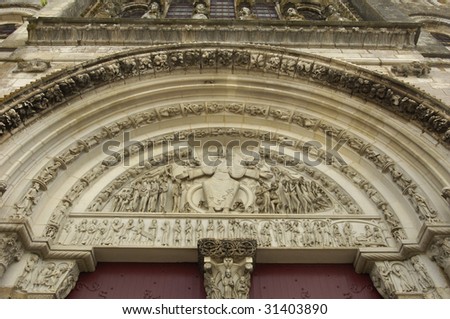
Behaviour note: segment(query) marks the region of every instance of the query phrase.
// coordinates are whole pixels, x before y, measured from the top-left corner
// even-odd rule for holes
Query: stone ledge
[[[420,24],[398,22],[394,23],[380,22],[336,22],[314,21],[292,21],[238,20],[234,21],[224,20],[164,19],[148,21],[137,19],[95,19],[73,18],[45,18],[41,17],[31,19],[28,27],[28,43],[32,45],[49,45],[53,46],[74,45],[149,45],[175,43],[222,42],[249,43],[259,43],[289,46],[345,48],[394,48],[399,49],[415,47],[420,33]]]

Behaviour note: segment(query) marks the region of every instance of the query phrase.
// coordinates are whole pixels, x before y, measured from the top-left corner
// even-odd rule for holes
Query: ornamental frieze
[[[153,218],[148,216],[136,217],[78,217],[70,216],[55,240],[59,245],[98,247],[106,246],[123,247],[127,246],[164,248],[165,247],[178,247],[187,248],[196,247],[199,240],[204,239],[253,239],[257,241],[259,247],[292,248],[333,248],[388,247],[390,234],[383,228],[383,222],[378,219],[357,220],[353,219],[323,218],[312,219],[298,218],[294,219],[290,218],[282,219],[273,214],[270,219],[238,218],[229,218],[208,217],[198,218],[180,217],[166,218],[160,214]]]

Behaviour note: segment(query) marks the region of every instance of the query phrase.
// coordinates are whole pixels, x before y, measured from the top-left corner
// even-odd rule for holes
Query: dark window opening
[[[269,3],[258,3],[254,5],[252,9],[254,14],[256,15],[258,19],[278,19],[278,16],[275,9],[274,5]]]
[[[433,36],[435,38],[445,46],[450,46],[450,35],[439,33],[431,33]]]
[[[191,1],[185,1],[177,2],[173,1],[170,5],[166,16],[167,18],[176,19],[187,19],[192,17],[193,11],[193,5]]]
[[[233,0],[212,0],[211,3],[210,14],[210,18],[213,19],[234,19],[235,17],[234,2]]]
[[[10,24],[4,24],[0,25],[0,39],[5,39],[17,29],[17,25],[12,23]]]

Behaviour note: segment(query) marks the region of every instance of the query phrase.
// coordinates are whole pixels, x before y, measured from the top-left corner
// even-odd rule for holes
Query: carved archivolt
[[[134,211],[146,212],[169,211],[191,213],[202,211],[201,198],[197,198],[195,203],[186,201],[186,184],[181,185],[182,181],[177,179],[172,173],[173,166],[161,166],[161,163],[171,162],[175,158],[185,158],[179,154],[163,154],[148,161],[143,165],[131,168],[105,187],[89,206],[90,211],[101,211],[109,202],[109,211],[118,211],[127,212]],[[241,203],[237,200],[233,203],[235,212],[259,213],[312,213],[308,208],[308,204],[301,205],[300,196],[286,197],[284,188],[293,186],[296,191],[302,179],[297,178],[297,184],[289,183],[289,185],[275,184],[279,189],[273,189],[272,185],[267,180],[254,184],[252,193],[255,193],[254,205]],[[362,211],[352,200],[350,196],[333,181],[315,168],[296,161],[288,156],[275,153],[265,154],[269,158],[262,158],[280,165],[272,168],[274,177],[280,181],[285,180],[286,174],[293,176],[284,166],[290,167],[299,174],[315,180],[308,185],[321,185],[316,189],[325,188],[340,204],[333,213],[343,214],[341,207],[351,214],[357,214]],[[392,233],[393,237],[399,240],[407,237],[398,219],[385,200],[367,180],[352,168],[335,162],[334,165],[357,186],[363,190],[370,199],[379,209]],[[97,178],[108,168],[105,160],[80,180],[64,198],[51,217],[43,235],[53,238],[60,227],[60,224],[68,214],[72,204],[92,180],[89,176]],[[242,136],[249,138],[256,138],[271,137],[267,132],[259,132],[248,130],[243,131],[229,127],[227,132],[219,133],[233,137]],[[219,128],[206,130],[186,131],[177,132],[177,136],[186,138],[192,134],[202,138],[217,136]],[[173,139],[173,136],[156,137],[152,140],[141,143],[141,147],[169,139]],[[324,191],[319,192],[324,195],[316,206],[326,208],[331,202]],[[164,208],[161,208],[161,202],[160,197],[162,183],[165,187]],[[273,135],[271,140],[286,141],[285,137],[278,135]],[[139,153],[143,149],[137,148],[129,149],[129,155]],[[306,208],[306,210],[286,210],[290,206]],[[303,145],[297,144],[298,149],[302,149]],[[117,163],[115,157],[113,163]],[[318,199],[316,194],[314,198]]]
[[[0,135],[4,138],[22,128],[24,123],[74,97],[106,84],[137,76],[157,76],[157,74],[183,71],[227,69],[231,72],[249,71],[254,72],[260,71],[290,78],[306,80],[328,86],[376,104],[414,123],[432,135],[446,147],[450,147],[450,121],[444,111],[446,107],[440,102],[415,89],[378,74],[341,62],[334,61],[332,65],[327,61],[318,57],[287,50],[282,52],[257,47],[245,49],[229,46],[191,47],[169,47],[164,50],[158,49],[148,52],[137,51],[120,54],[57,73],[41,80],[39,84],[31,85],[7,97],[1,108],[0,121]]]
[[[419,214],[420,218],[429,222],[437,221],[436,213],[421,195],[416,191],[417,186],[401,169],[397,167],[391,159],[360,139],[351,135],[344,130],[332,126],[310,117],[306,117],[297,112],[289,112],[285,110],[273,110],[267,107],[247,106],[240,104],[233,104],[227,105],[214,103],[206,106],[201,104],[182,106],[166,107],[146,113],[142,113],[104,128],[97,133],[79,142],[56,158],[53,163],[45,168],[34,181],[32,186],[21,202],[16,204],[18,216],[31,214],[31,210],[38,200],[41,191],[46,190],[47,186],[57,175],[59,171],[63,170],[85,152],[98,145],[107,138],[111,138],[118,135],[122,130],[150,124],[159,118],[163,119],[175,116],[190,115],[199,115],[207,110],[212,113],[221,111],[256,116],[270,117],[274,120],[292,122],[303,128],[311,130],[320,130],[327,134],[332,136],[337,140],[346,139],[349,147],[370,160],[383,173],[389,172],[393,180],[403,192],[411,201]],[[84,176],[74,187],[58,209],[67,209],[88,185],[110,167],[117,164],[130,154],[117,154],[117,156],[108,158]],[[351,168],[344,165],[340,168],[343,173],[364,189],[371,198],[383,212],[389,222],[396,231],[395,237],[400,238],[404,237],[394,214],[388,211],[387,204],[368,183]],[[248,130],[240,133],[233,128],[228,131],[220,130],[213,134],[227,134],[235,136],[240,134],[244,137],[262,138],[260,134]],[[200,137],[210,134],[208,131],[198,132]],[[286,138],[280,136],[273,137],[281,141]],[[167,136],[158,140],[173,139],[173,137]],[[327,154],[316,154],[323,157]],[[303,146],[297,143],[301,150]],[[339,167],[338,162],[333,164]],[[134,152],[140,151],[137,148]],[[104,192],[101,196],[105,196]]]
[[[383,173],[389,172],[393,181],[414,206],[420,218],[428,222],[434,222],[438,221],[436,213],[426,201],[424,197],[416,191],[417,186],[391,159],[360,139],[351,135],[344,130],[332,126],[314,118],[304,116],[301,113],[252,105],[211,103],[207,105],[199,104],[193,104],[169,107],[165,107],[136,115],[104,128],[97,133],[79,142],[68,150],[55,158],[53,163],[45,168],[34,181],[32,186],[21,202],[16,204],[17,214],[19,216],[31,214],[32,207],[36,204],[42,191],[46,190],[49,183],[55,179],[59,171],[64,169],[82,155],[108,138],[112,138],[118,135],[122,130],[147,125],[161,119],[167,119],[178,116],[193,116],[200,115],[204,112],[212,113],[223,112],[255,116],[269,117],[274,120],[294,123],[308,130],[319,130],[334,137],[338,141],[345,139],[349,147],[372,162]],[[66,196],[58,209],[66,210],[88,185],[110,167],[115,165],[134,152],[139,152],[140,148],[128,150],[128,154],[117,154],[106,159],[99,165],[86,174],[72,189]],[[368,183],[351,168],[333,162],[341,171],[366,192],[382,211],[394,229],[396,238],[402,238],[404,235],[394,214],[388,211],[387,204]],[[240,132],[231,128],[227,131],[219,129],[212,131],[198,131],[196,136],[218,135],[223,134],[233,136],[264,138],[264,133],[256,133],[249,130]],[[166,136],[150,141],[154,143],[173,139],[173,136]],[[271,139],[283,142],[287,138],[282,136],[272,136]],[[178,137],[193,134],[186,132],[180,132]],[[296,148],[303,149],[303,145],[296,141]],[[326,161],[326,154],[315,154]],[[139,172],[129,171],[138,176]],[[105,197],[104,192],[101,196]]]

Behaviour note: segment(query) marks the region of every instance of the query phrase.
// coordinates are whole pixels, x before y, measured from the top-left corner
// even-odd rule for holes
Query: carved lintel
[[[249,295],[251,284],[251,275],[253,271],[257,244],[255,240],[247,239],[227,240],[201,239],[198,243],[198,247],[200,263],[204,274],[204,286],[208,299],[247,299]]]
[[[12,233],[2,233],[0,236],[0,278],[3,276],[9,266],[14,262],[20,260],[23,254],[23,249],[22,244],[19,238],[18,234]]]
[[[62,299],[66,297],[75,286],[79,275],[79,270],[76,262],[72,261],[49,260],[49,261],[42,260],[39,256],[32,254],[27,261],[21,276],[18,277],[15,286],[15,294],[25,294],[27,298],[53,298]]]

